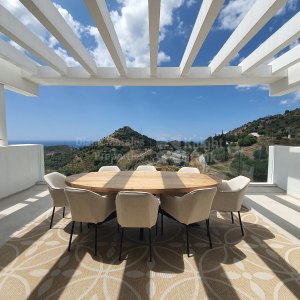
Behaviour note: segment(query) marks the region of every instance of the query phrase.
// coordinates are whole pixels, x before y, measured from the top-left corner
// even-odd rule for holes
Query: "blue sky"
[[[9,140],[33,141],[38,140],[98,140],[122,126],[127,125],[138,131],[155,138],[167,140],[171,139],[202,140],[210,135],[235,128],[247,122],[263,116],[284,112],[285,110],[300,107],[300,91],[283,97],[269,97],[266,87],[231,86],[199,87],[41,87],[38,97],[27,97],[5,90],[7,116],[8,136]],[[159,66],[179,66],[181,59],[202,1],[185,0],[162,0]],[[107,1],[113,21],[129,66],[147,66],[149,62],[147,39],[148,22],[146,18],[147,0],[127,0],[125,1]],[[65,0],[55,0],[54,3],[84,44],[90,51],[99,66],[112,66],[111,59],[101,39],[95,30],[93,22],[83,1]],[[253,0],[236,0],[226,2],[208,37],[194,62],[194,66],[207,66],[253,3]],[[236,65],[283,24],[300,10],[300,0],[289,0],[286,5],[253,39],[229,64]],[[0,0],[0,3],[4,5],[72,66],[77,63],[40,24],[30,16],[24,7],[16,0],[8,1]],[[297,40],[284,51],[296,45]],[[0,36],[13,44],[4,36]]]

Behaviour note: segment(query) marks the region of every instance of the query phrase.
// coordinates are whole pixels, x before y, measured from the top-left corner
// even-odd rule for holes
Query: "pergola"
[[[0,31],[12,40],[42,61],[46,65],[41,65],[0,38],[0,145],[7,145],[4,94],[2,89],[6,88],[27,95],[37,95],[39,85],[56,86],[167,86],[235,85],[253,85],[266,84],[270,86],[270,96],[280,96],[300,89],[300,44],[275,59],[270,63],[265,63],[294,41],[300,37],[300,11],[296,14],[266,40],[237,66],[227,66],[230,61],[259,31],[276,13],[288,0],[257,0],[207,67],[196,67],[192,66],[195,59],[223,5],[224,0],[203,0],[191,34],[179,66],[175,67],[157,67],[161,0],[148,0],[149,22],[149,44],[150,66],[142,68],[128,67],[107,7],[104,0],[85,0],[86,5],[116,67],[98,67],[90,54],[50,0],[19,0],[81,65],[77,67],[69,67],[62,58],[44,43],[4,7],[0,5]]]

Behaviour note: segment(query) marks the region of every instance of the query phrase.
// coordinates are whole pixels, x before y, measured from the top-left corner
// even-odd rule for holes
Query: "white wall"
[[[297,198],[300,198],[300,147],[295,147],[274,145],[269,147],[269,159],[268,178],[268,182],[276,184],[279,187],[287,191],[287,195],[288,194]]]
[[[300,199],[300,147],[291,147],[290,152],[289,167],[289,171],[287,185],[287,193],[290,195]]]
[[[9,145],[11,146],[0,147],[0,199],[7,196],[15,193],[21,191],[30,187],[43,178],[44,172],[44,151],[42,145]]]

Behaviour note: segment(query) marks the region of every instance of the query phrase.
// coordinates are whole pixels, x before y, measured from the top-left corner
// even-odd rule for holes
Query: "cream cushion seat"
[[[161,199],[162,227],[163,225],[163,215],[166,213],[174,219],[183,224],[186,225],[187,245],[187,252],[189,257],[189,242],[188,235],[189,225],[206,219],[208,238],[209,236],[210,248],[212,246],[209,229],[209,216],[213,200],[216,193],[217,188],[209,188],[207,189],[198,189],[191,192],[182,196],[161,195]]]
[[[139,171],[148,171],[150,172],[157,171],[155,167],[150,165],[141,165],[139,166],[138,166],[136,170]]]
[[[56,207],[63,207],[63,216],[64,218],[65,208],[66,207],[70,206],[64,192],[64,188],[66,187],[66,183],[65,182],[66,176],[58,172],[53,172],[44,176],[44,179],[46,183],[53,202],[53,208],[50,225],[50,228],[52,228],[53,219]]]
[[[242,234],[244,235],[243,227],[240,215],[240,212],[244,197],[246,193],[248,186],[250,182],[250,179],[244,176],[239,176],[229,180],[223,180],[219,186],[211,208],[213,210],[231,212],[232,222],[234,224],[233,212],[238,212]]]
[[[71,188],[65,188],[65,193],[69,203],[71,213],[72,225],[71,233],[70,238],[68,250],[70,251],[71,244],[74,227],[75,222],[80,222],[91,223],[95,224],[95,255],[97,255],[97,223],[103,223],[115,210],[115,202],[113,197],[100,195],[91,191],[83,189]]]
[[[178,172],[181,173],[200,173],[199,169],[198,168],[190,167],[183,167],[179,169]]]
[[[118,166],[104,166],[100,167],[100,168],[98,172],[119,172],[120,170]]]
[[[120,250],[119,259],[121,260],[122,245],[124,230],[124,228],[148,228],[149,238],[150,262],[152,258],[151,253],[151,228],[156,224],[158,215],[158,211],[160,202],[158,198],[151,194],[146,192],[118,192],[116,199],[116,208],[118,224],[121,226],[121,233]]]

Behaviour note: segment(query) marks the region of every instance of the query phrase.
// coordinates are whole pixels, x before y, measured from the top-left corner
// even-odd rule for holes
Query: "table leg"
[[[142,228],[140,228],[139,237],[140,240],[143,240],[144,236],[144,229]]]

